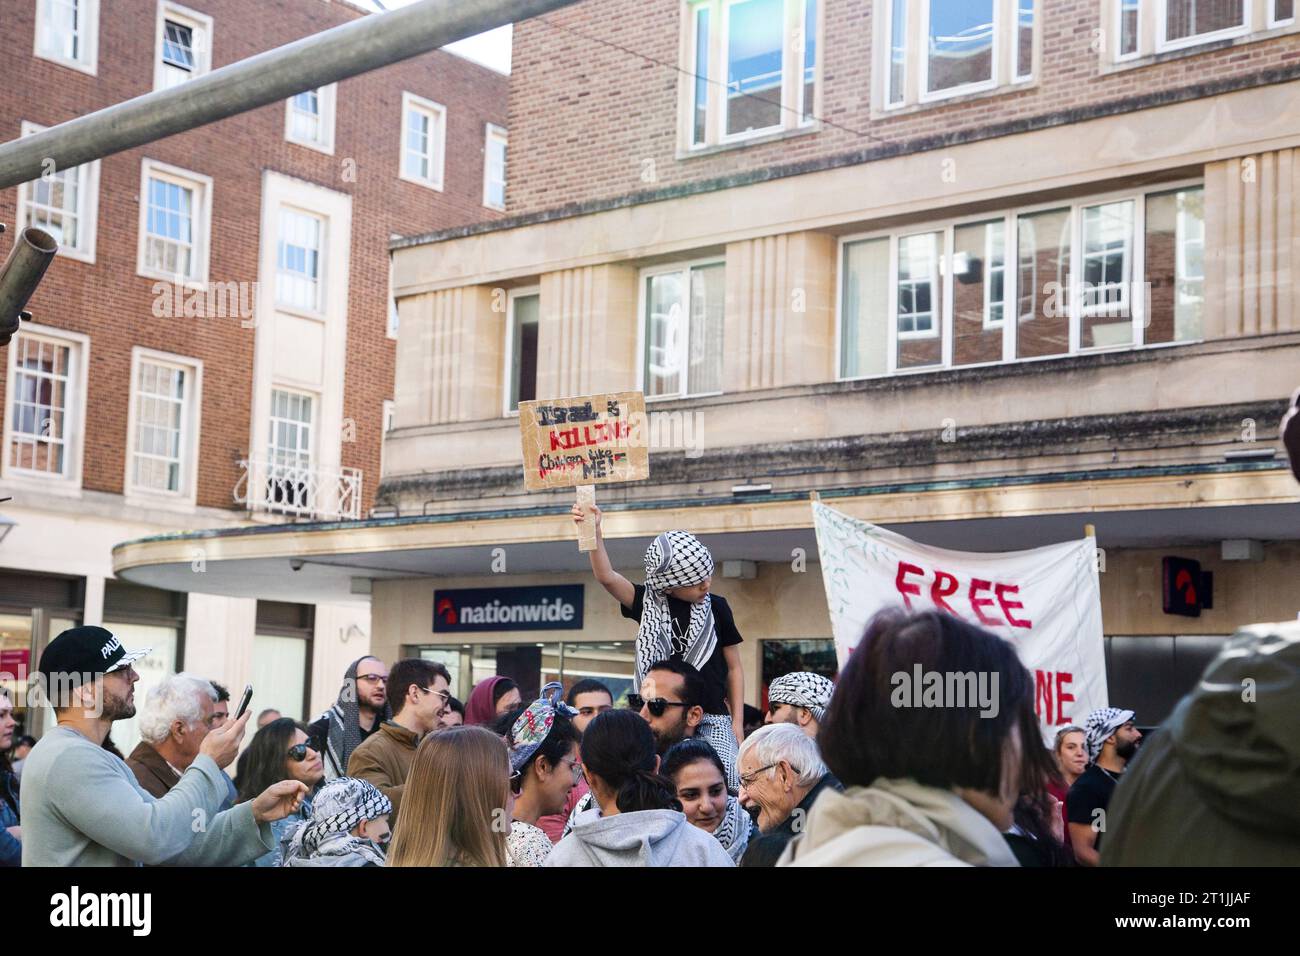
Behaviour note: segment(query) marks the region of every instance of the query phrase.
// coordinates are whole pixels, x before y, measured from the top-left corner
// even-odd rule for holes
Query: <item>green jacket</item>
[[[1300,864],[1300,677],[1300,623],[1249,626],[1236,633],[1206,670],[1196,688],[1180,701],[1168,721],[1146,741],[1120,781],[1108,809],[1101,859],[1102,866],[1275,866]]]

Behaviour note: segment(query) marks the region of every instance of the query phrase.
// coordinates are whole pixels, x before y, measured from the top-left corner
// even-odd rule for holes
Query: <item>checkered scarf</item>
[[[697,585],[713,574],[714,564],[710,551],[693,535],[685,531],[675,530],[661,533],[649,547],[645,556],[646,579],[644,600],[637,642],[637,689],[654,663],[680,654],[684,661],[699,670],[707,663],[717,646],[717,637],[710,596],[691,606],[688,630],[685,635],[677,633],[666,594],[667,589]]]
[[[712,833],[738,866],[748,845],[752,824],[751,818],[741,805],[737,797],[729,795],[721,822]]]
[[[329,782],[319,792],[313,804],[312,819],[294,832],[285,855],[286,863],[290,859],[324,856],[340,856],[357,853],[370,858],[378,865],[384,864],[384,852],[370,840],[352,836],[351,832],[364,820],[372,820],[392,813],[392,803],[375,786],[364,780],[342,777]]]
[[[834,687],[833,683],[823,676],[809,672],[794,672],[779,677],[772,681],[769,687],[768,697],[769,703],[782,703],[806,708],[819,723],[824,720],[825,712],[829,704]]]
[[[1095,762],[1099,756],[1106,740],[1119,728],[1135,717],[1134,712],[1110,707],[1095,709],[1088,716],[1085,722],[1085,735],[1089,753],[1090,761]]]

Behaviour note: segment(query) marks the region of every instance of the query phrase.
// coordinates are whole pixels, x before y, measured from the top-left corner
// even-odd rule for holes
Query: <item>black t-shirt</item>
[[[1098,809],[1105,811],[1117,786],[1117,780],[1095,764],[1090,764],[1069,789],[1066,802],[1067,819],[1069,823],[1093,826],[1095,822],[1099,828],[1094,843],[1094,849],[1099,849],[1105,824],[1104,817],[1094,817],[1094,811]]]
[[[707,714],[730,715],[726,703],[728,670],[723,648],[740,644],[743,640],[736,627],[732,611],[725,599],[717,595],[710,595],[717,639],[715,651],[700,669],[706,688],[703,706]],[[687,634],[689,630],[691,604],[685,601],[668,596],[669,609],[679,634]],[[645,589],[643,585],[634,585],[635,595],[632,607],[621,605],[621,613],[626,618],[640,622],[644,603]],[[675,652],[670,659],[681,660],[681,655]]]

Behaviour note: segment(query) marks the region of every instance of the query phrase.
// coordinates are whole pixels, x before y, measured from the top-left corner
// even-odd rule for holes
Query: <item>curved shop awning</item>
[[[845,512],[937,546],[972,551],[1016,550],[1079,537],[1092,522],[1101,547],[1149,547],[1202,544],[1230,538],[1300,539],[1300,488],[1281,462],[1251,462],[955,481],[820,491],[823,501]],[[114,573],[127,581],[171,590],[300,602],[368,601],[368,579],[490,574],[504,557],[506,573],[586,570],[588,557],[578,551],[572,522],[565,510],[551,507],[537,510],[382,518],[357,521],[244,527],[165,535],[125,542],[114,549]],[[817,557],[807,493],[610,506],[605,513],[606,541],[615,567],[638,568],[648,538],[667,528],[687,528],[704,537],[718,561],[789,562],[801,547],[810,563]]]

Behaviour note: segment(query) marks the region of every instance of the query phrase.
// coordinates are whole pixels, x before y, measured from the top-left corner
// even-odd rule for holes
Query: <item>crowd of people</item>
[[[1044,744],[1034,707],[1034,682],[1008,641],[952,615],[885,610],[875,617],[835,681],[807,671],[783,675],[769,683],[763,725],[746,720],[735,620],[724,599],[711,594],[712,557],[695,537],[679,530],[658,536],[646,554],[646,585],[634,585],[612,568],[599,535],[592,571],[638,627],[634,691],[618,695],[594,678],[529,690],[523,675],[490,677],[476,684],[463,705],[451,695],[452,675],[435,660],[360,658],[347,669],[335,705],[309,725],[264,709],[241,753],[252,712],[231,716],[227,689],[195,674],[177,673],[151,688],[138,708],[140,743],[125,759],[110,743],[113,721],[136,716],[134,664],[147,650],[128,651],[107,629],[85,625],[63,632],[44,650],[37,677],[50,689],[58,723],[37,742],[15,738],[11,701],[0,694],[0,865],[417,866],[823,866],[854,865],[1095,866],[1101,863],[1298,862],[1300,848],[1294,791],[1300,636],[1264,628],[1236,636],[1150,743],[1152,759],[1137,759],[1144,741],[1132,710],[1104,706]],[[934,673],[995,674],[996,708],[900,706],[892,679],[919,666]],[[1258,695],[1239,693],[1243,674],[1260,683]]]

